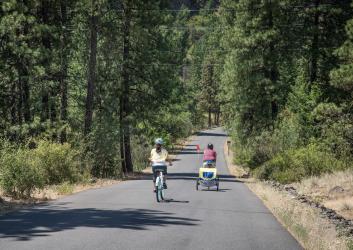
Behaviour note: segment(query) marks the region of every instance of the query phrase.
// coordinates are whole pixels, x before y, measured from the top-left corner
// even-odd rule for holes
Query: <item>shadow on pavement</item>
[[[199,176],[198,173],[171,173],[169,172],[167,176],[168,180],[186,180],[195,181],[198,177]],[[226,182],[245,183],[231,175],[218,175],[218,177],[220,180],[220,182]],[[152,174],[146,173],[141,173],[138,178],[138,179],[143,180],[151,180],[152,182]]]
[[[105,228],[116,228],[134,230],[147,230],[154,226],[182,225],[193,226],[199,221],[191,218],[177,217],[173,216],[173,213],[164,212],[155,210],[141,209],[104,210],[89,208],[75,209],[48,205],[37,209],[29,209],[22,212],[0,217],[0,238],[14,238],[19,241],[26,241],[36,237],[41,237],[48,236],[52,233],[61,231],[74,229],[80,227]]]
[[[193,150],[184,150],[180,152],[178,152],[178,155],[186,155],[193,154],[197,155],[198,154],[202,155],[203,153],[204,152]]]
[[[171,199],[165,199],[164,202],[169,203],[189,203],[189,201],[183,201]]]
[[[199,177],[198,173],[168,173],[168,179],[175,180],[195,180]],[[231,175],[218,175],[220,182],[234,182],[243,183],[243,182],[237,179],[235,179],[235,177]]]
[[[205,132],[200,132],[195,135],[200,136],[204,136],[219,137],[227,137],[227,134],[223,133],[219,133]]]
[[[178,154],[176,155],[191,154],[203,154],[203,151],[199,150],[201,151],[197,151],[197,149],[195,148],[185,148],[180,151],[176,153]]]
[[[212,187],[209,189],[201,187],[200,188],[199,190],[201,191],[214,192],[225,192],[230,190],[232,189],[219,189],[218,191],[213,187]]]

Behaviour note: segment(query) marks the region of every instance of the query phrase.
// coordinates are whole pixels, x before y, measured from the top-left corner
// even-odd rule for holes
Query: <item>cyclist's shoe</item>
[[[163,183],[163,188],[166,189],[167,189],[167,187],[166,183]]]

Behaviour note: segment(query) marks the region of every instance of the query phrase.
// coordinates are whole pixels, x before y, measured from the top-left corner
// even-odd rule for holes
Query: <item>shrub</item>
[[[11,143],[4,141],[1,146],[0,151],[0,185],[4,192],[15,197],[29,197],[34,190],[38,188],[42,188],[46,185],[51,184],[59,184],[65,182],[71,183],[82,180],[83,176],[79,166],[78,151],[74,149],[68,144],[60,144],[47,141],[40,141],[36,143],[32,142],[26,147],[22,146],[17,148]]]
[[[116,177],[120,175],[122,171],[121,167],[120,148],[120,136],[119,127],[115,125],[118,124],[116,117],[110,114],[109,116],[104,112],[99,112],[97,115],[97,119],[101,121],[93,124],[92,131],[87,139],[86,137],[80,141],[81,152],[82,152],[84,156],[84,160],[88,166],[90,166],[92,175],[101,178]]]
[[[61,195],[72,194],[74,191],[74,186],[71,184],[67,182],[65,182],[61,184],[56,187],[56,191]]]
[[[134,136],[132,139],[131,143],[132,157],[134,168],[136,171],[140,171],[146,168],[149,164],[149,160],[148,160],[150,156],[151,147],[146,138],[142,136],[136,137],[138,136]]]
[[[1,154],[0,163],[0,185],[4,192],[12,196],[22,198],[29,197],[34,189],[43,187],[45,182],[43,177],[43,173],[41,169],[35,164],[35,160],[31,156],[31,152],[26,149],[21,148],[17,149],[3,149]]]
[[[299,181],[305,177],[312,176],[317,176],[327,172],[331,172],[334,170],[340,170],[346,167],[343,163],[335,158],[333,154],[320,150],[318,146],[313,144],[299,149],[291,149],[279,154],[275,157],[264,164],[258,169],[255,172],[258,178],[275,180],[282,183],[290,183]]]
[[[317,136],[316,143],[326,150],[330,150],[337,158],[348,161],[352,161],[353,146],[352,142],[353,136],[353,126],[349,115],[345,115],[342,108],[338,107],[332,103],[323,103],[313,110],[313,118],[316,124],[316,130]]]
[[[237,157],[238,163],[254,168],[258,167],[278,154],[292,148],[297,148],[300,144],[300,126],[298,122],[298,119],[295,114],[285,109],[280,115],[281,121],[272,132],[266,131],[262,132],[260,135],[247,138],[245,146],[238,142],[236,146]]]
[[[186,137],[190,135],[192,131],[193,126],[191,122],[191,117],[190,113],[186,112],[177,113],[165,112],[163,115],[162,119],[160,122],[160,128],[156,128],[161,132],[170,135],[173,140],[180,138]]]
[[[62,144],[54,143],[47,141],[39,141],[37,147],[32,152],[32,156],[36,162],[37,166],[43,171],[43,176],[46,184],[57,184],[65,182],[74,182],[79,180],[80,178],[78,155],[78,152],[74,149],[68,143]]]

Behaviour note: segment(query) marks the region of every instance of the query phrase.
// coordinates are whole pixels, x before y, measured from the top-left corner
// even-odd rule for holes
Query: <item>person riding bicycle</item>
[[[167,189],[166,181],[167,177],[167,166],[166,161],[168,161],[170,166],[172,166],[172,162],[170,158],[168,156],[168,151],[164,148],[162,146],[164,143],[162,138],[157,138],[155,141],[155,146],[156,147],[151,150],[151,155],[149,159],[151,161],[152,165],[153,176],[154,190],[155,192],[155,183],[158,172],[159,171],[155,171],[158,170],[162,169],[164,176],[163,180],[164,180],[163,186],[165,190],[166,189]]]
[[[213,144],[209,143],[207,146],[207,149],[204,150],[203,159],[204,165],[212,164],[214,166],[216,162],[217,157],[217,153],[216,152],[213,148]]]

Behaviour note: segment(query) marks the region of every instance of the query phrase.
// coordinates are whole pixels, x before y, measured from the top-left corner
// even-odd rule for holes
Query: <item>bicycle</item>
[[[157,174],[155,185],[156,191],[156,196],[157,202],[159,202],[163,201],[165,196],[164,197],[164,193],[163,180],[164,176],[163,175],[163,171],[159,170],[156,170]]]

